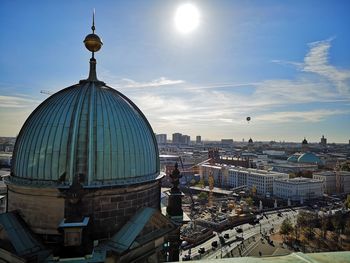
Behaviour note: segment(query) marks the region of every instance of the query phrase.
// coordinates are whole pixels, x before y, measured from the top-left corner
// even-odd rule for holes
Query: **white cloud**
[[[160,77],[160,78],[153,80],[149,82],[137,82],[130,79],[122,79],[122,82],[125,82],[125,84],[121,83],[120,85],[121,85],[125,88],[144,88],[159,87],[172,85],[181,84],[185,82],[182,80],[171,80],[164,77]]]
[[[314,123],[319,122],[330,116],[337,115],[345,114],[349,114],[350,112],[349,110],[313,110],[309,111],[296,111],[274,112],[260,115],[255,118],[255,121],[260,122],[276,123],[299,122],[303,122]]]
[[[331,44],[334,38],[330,38],[325,40],[313,42],[308,44],[309,50],[305,57],[303,62],[297,62],[278,60],[271,60],[273,62],[286,65],[290,65],[294,66],[303,72],[316,74],[320,77],[323,77],[329,80],[337,89],[339,93],[345,96],[350,97],[350,70],[342,69],[337,68],[329,63],[329,53],[331,46]]]
[[[40,101],[26,97],[23,96],[25,95],[17,96],[6,96],[0,95],[0,107],[3,108],[24,108],[31,107],[40,103]]]
[[[339,92],[345,95],[350,96],[350,90],[348,80],[350,80],[350,70],[342,70],[335,67],[329,64],[329,52],[331,45],[332,38],[327,40],[320,41],[314,42],[309,44],[310,50],[304,59],[304,62],[302,70],[308,72],[315,73],[325,77],[334,82]]]
[[[186,83],[182,80],[174,80],[164,77],[160,77],[156,79],[146,82],[139,82],[135,80],[128,78],[123,78],[114,76],[114,75],[107,70],[103,70],[101,75],[104,80],[110,85],[117,88],[126,89],[136,89],[157,88],[176,85]]]
[[[260,82],[244,83],[224,83],[194,84],[182,81],[170,88],[164,87],[157,89],[122,90],[133,99],[150,120],[156,131],[190,131],[200,130],[203,134],[213,131],[218,137],[220,133],[230,130],[242,130],[247,123],[246,116],[252,116],[252,125],[265,125],[281,123],[312,123],[321,122],[332,116],[349,114],[350,112],[336,106],[350,102],[350,97],[344,94],[345,89],[340,89],[339,83],[343,82],[346,86],[347,71],[340,71],[333,66],[329,65],[328,56],[331,40],[310,43],[310,49],[305,56],[303,62],[293,62],[273,61],[283,64],[290,64],[304,74],[297,73],[293,79],[268,79]],[[330,111],[326,109],[329,102],[336,107]],[[135,87],[141,87],[145,85],[136,82]],[[134,82],[131,80],[127,80],[131,87]],[[158,79],[147,83],[157,83]],[[298,110],[289,110],[294,108]]]

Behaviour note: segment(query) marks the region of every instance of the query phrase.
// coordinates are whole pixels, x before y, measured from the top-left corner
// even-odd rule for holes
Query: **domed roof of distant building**
[[[89,78],[62,90],[51,96],[38,106],[27,119],[18,136],[15,147],[10,181],[42,185],[72,184],[73,178],[79,177],[80,184],[87,186],[122,185],[139,183],[154,180],[159,174],[159,160],[157,144],[154,133],[147,119],[134,103],[124,95],[97,79],[95,70],[96,62],[93,55],[90,61],[90,73]],[[93,48],[92,52],[97,52],[99,48]]]
[[[316,164],[320,165],[323,164],[322,160],[314,154],[310,152],[308,152],[303,154],[298,158],[298,162],[301,163],[305,163]]]
[[[308,144],[308,142],[305,137],[302,142],[303,145]]]
[[[295,164],[298,160],[298,157],[300,156],[298,156],[294,154],[295,155],[290,156],[287,160],[289,162],[295,162]]]
[[[248,141],[248,143],[253,143],[253,141],[251,137]]]

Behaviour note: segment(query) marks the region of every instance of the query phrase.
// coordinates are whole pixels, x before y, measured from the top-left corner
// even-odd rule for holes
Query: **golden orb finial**
[[[103,44],[103,43],[99,36],[94,33],[95,29],[94,19],[95,13],[95,9],[93,12],[93,21],[92,26],[91,28],[93,32],[85,37],[84,42],[85,46],[89,51],[93,53],[93,57],[94,56],[94,52],[96,52],[100,50]]]

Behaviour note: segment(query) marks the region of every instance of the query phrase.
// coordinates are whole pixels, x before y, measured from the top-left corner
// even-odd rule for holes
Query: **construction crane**
[[[189,184],[187,176],[185,176],[186,184],[187,188],[188,188],[191,200],[191,216],[192,218],[192,213],[194,206],[194,202],[192,193],[192,189],[189,186]],[[183,172],[187,171],[184,168],[183,162],[181,156],[179,156],[179,160],[181,165],[182,171]]]
[[[208,207],[212,207],[213,205],[213,195],[214,183],[215,183],[214,179],[212,166],[215,165],[215,160],[218,159],[219,155],[217,147],[216,149],[210,149],[208,152],[209,161],[210,167],[208,178],[209,191],[208,202]]]
[[[343,180],[340,170],[340,165],[338,160],[336,164],[336,165],[334,169],[334,170],[336,177],[336,191],[338,194],[343,192]]]
[[[202,164],[207,162],[211,160],[209,159],[196,164],[186,169],[184,167],[183,162],[181,156],[179,156],[179,160],[181,165],[182,171],[182,173],[190,171],[194,173],[192,174],[198,174],[199,170],[199,166]],[[191,216],[192,218],[192,214],[194,206],[194,202],[192,190],[189,185],[190,185],[190,183],[186,175],[184,175],[186,182],[186,186],[188,190],[190,196],[191,202]]]
[[[208,197],[208,207],[212,207],[213,205],[213,197],[214,181],[215,183],[214,179],[212,166],[215,164],[214,160],[211,158],[209,161],[210,167],[208,177],[209,194]]]
[[[47,90],[41,90],[40,93],[45,94],[50,96],[54,94],[54,92]]]

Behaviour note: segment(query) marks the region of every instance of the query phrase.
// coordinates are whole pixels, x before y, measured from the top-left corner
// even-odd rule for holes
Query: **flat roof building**
[[[281,178],[274,180],[273,191],[274,196],[284,199],[289,199],[293,201],[297,201],[304,202],[302,201],[321,197],[323,194],[322,182],[321,180],[299,177],[294,178]]]
[[[322,171],[324,172],[319,172],[313,173],[313,179],[317,179],[322,181],[323,189],[324,193],[328,194],[345,193],[350,193],[350,172],[346,171]],[[337,172],[338,174],[338,190],[337,187]]]

